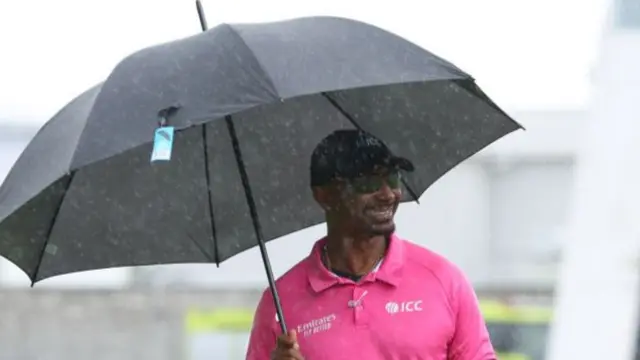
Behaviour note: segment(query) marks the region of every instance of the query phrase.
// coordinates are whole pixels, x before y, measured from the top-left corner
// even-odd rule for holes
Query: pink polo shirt
[[[288,327],[296,330],[301,352],[306,360],[428,360],[492,360],[496,359],[483,318],[480,313],[475,293],[466,278],[456,266],[437,254],[397,237],[393,236],[386,256],[378,270],[369,274],[358,283],[334,275],[322,264],[321,255],[324,239],[317,242],[310,255],[276,281]],[[267,288],[257,308],[247,354],[247,360],[268,360],[280,332],[271,295]]]

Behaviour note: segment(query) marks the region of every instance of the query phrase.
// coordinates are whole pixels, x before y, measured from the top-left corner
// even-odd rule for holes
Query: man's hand
[[[290,330],[287,334],[283,334],[278,337],[277,342],[276,349],[272,352],[271,356],[271,360],[304,360],[299,350],[299,346],[297,340],[297,335],[295,330]]]

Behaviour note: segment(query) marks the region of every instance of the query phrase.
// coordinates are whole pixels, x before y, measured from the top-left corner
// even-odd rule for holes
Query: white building
[[[585,120],[582,145],[578,148],[575,181],[570,209],[569,225],[563,254],[565,260],[562,264],[557,289],[555,320],[548,352],[550,360],[573,359],[590,359],[628,360],[636,358],[639,296],[640,210],[640,116],[640,0],[615,0],[612,5],[607,28],[602,40],[600,58],[594,73],[595,90],[590,103],[591,107]]]

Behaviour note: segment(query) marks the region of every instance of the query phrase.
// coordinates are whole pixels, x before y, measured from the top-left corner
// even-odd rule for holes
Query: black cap
[[[311,186],[323,186],[337,178],[351,179],[372,173],[376,167],[380,166],[412,172],[415,166],[406,158],[395,156],[383,142],[369,133],[359,130],[337,130],[326,137],[317,145],[312,154],[310,167],[311,177]]]

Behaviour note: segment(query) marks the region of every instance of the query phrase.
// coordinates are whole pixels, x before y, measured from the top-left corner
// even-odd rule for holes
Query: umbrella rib
[[[197,242],[191,234],[187,231],[185,231],[186,235],[205,258],[208,262],[213,262],[217,261],[215,259],[211,257],[211,255],[207,253],[207,252],[202,245]],[[217,264],[219,267],[219,263],[216,262],[216,266]]]
[[[366,131],[357,122],[341,105],[326,92],[321,92],[322,96],[335,108],[346,118],[358,129],[362,131]],[[419,197],[415,191],[409,185],[403,177],[401,180],[403,184],[415,202],[419,204]]]
[[[208,205],[212,236],[213,241],[212,246],[213,247],[212,252],[214,256],[214,261],[218,267],[220,263],[219,255],[216,229],[214,217],[214,211],[211,186],[209,163],[209,157],[208,153],[206,124],[202,124],[202,134],[203,150],[204,160],[205,178],[207,191]],[[205,249],[201,249],[202,251]]]
[[[31,278],[31,287],[33,287],[38,280],[37,278],[39,274],[42,262],[49,244],[50,238],[54,228],[56,221],[61,209],[69,189],[77,171],[70,171],[69,178],[64,187],[64,191],[61,199],[54,211],[51,223],[48,228],[46,233],[45,240],[39,255],[37,264],[33,274]]]
[[[451,82],[457,85],[463,89],[468,93],[484,102],[493,108],[497,111],[502,115],[506,117],[512,121],[521,129],[526,131],[525,127],[514,119],[501,108],[487,95],[486,95],[473,79],[467,80],[451,80]]]
[[[262,73],[266,81],[270,87],[270,89],[266,89],[274,96],[279,100],[281,100],[281,96],[280,96],[275,83],[273,79],[263,64],[258,58],[250,46],[240,34],[232,25],[228,24],[222,24],[229,29],[232,34],[236,36],[239,41],[249,53],[255,61],[255,63]]]

